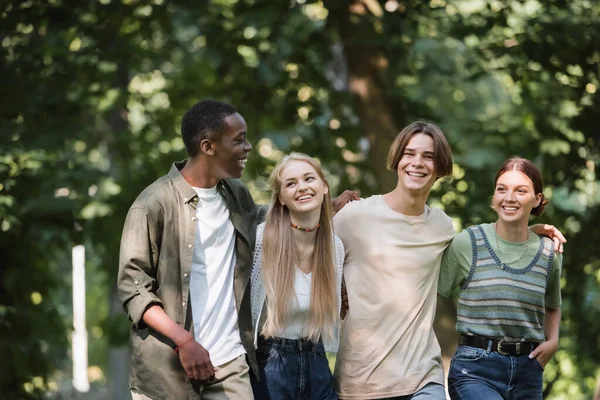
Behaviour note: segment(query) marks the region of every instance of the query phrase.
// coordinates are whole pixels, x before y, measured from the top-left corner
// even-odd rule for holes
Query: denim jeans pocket
[[[459,361],[467,362],[472,361],[476,361],[482,358],[486,354],[486,350],[465,345],[461,345],[457,349],[453,358],[454,360]]]
[[[260,366],[264,366],[266,363],[268,359],[269,354],[266,352],[259,350],[257,350],[256,353],[257,361],[259,365]]]
[[[325,357],[326,359],[326,354],[325,350],[322,345],[321,346],[317,346],[314,348],[314,352],[320,356]]]
[[[279,349],[274,346],[270,348],[268,355],[267,361],[271,361],[278,357],[280,351],[279,350]]]
[[[266,365],[268,361],[277,356],[277,350],[271,345],[273,344],[263,342],[259,342],[258,347],[256,351],[257,361],[260,366]]]
[[[535,358],[531,359],[533,363],[537,366],[537,368],[541,369],[543,371],[545,370],[545,366],[544,368],[539,361]]]

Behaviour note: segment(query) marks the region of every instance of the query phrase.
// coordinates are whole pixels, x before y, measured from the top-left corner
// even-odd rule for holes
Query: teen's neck
[[[523,242],[527,240],[528,236],[528,221],[517,221],[509,223],[503,221],[499,219],[496,223],[495,228],[498,236],[507,241],[512,242]]]
[[[217,185],[221,178],[216,177],[210,164],[208,159],[205,157],[190,157],[187,161],[185,165],[180,171],[183,177],[191,186],[201,188],[211,188]]]
[[[292,228],[295,240],[304,246],[314,242],[317,232],[320,228],[314,229],[320,222],[320,215],[321,211],[320,208],[310,212],[296,213],[290,212],[290,222],[299,228]],[[306,229],[310,230],[307,233]],[[297,229],[302,228],[304,229]]]
[[[391,192],[384,194],[383,198],[386,204],[393,210],[401,214],[409,216],[421,216],[425,211],[426,202],[429,194],[429,192],[416,194],[408,193],[404,190],[397,188]]]

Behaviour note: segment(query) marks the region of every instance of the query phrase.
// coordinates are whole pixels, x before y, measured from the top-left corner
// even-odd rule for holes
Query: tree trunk
[[[349,88],[353,96],[357,113],[360,119],[361,128],[370,145],[369,158],[380,192],[386,192],[391,190],[396,186],[397,176],[395,172],[388,171],[386,167],[387,155],[391,144],[399,130],[399,124],[404,125],[405,121],[400,110],[392,110],[400,114],[394,116],[385,92],[389,85],[387,78],[388,60],[379,47],[369,46],[364,37],[356,35],[355,32],[368,30],[372,35],[376,35],[366,18],[368,12],[367,8],[359,1],[340,2],[329,2],[330,12],[329,24],[335,29],[342,43],[347,64]]]
[[[330,1],[326,3],[330,13],[328,23],[335,29],[343,46],[348,69],[349,88],[353,96],[356,109],[364,136],[368,139],[370,146],[369,158],[380,192],[386,192],[396,187],[397,177],[396,171],[388,171],[386,167],[387,154],[393,140],[402,127],[407,124],[403,100],[386,95],[386,91],[390,86],[388,75],[388,60],[381,48],[370,45],[364,36],[365,30],[370,35],[377,35],[372,22],[373,15],[365,1],[359,0],[351,1]],[[447,372],[450,360],[457,346],[457,335],[455,330],[456,316],[456,308],[453,300],[439,297],[434,328],[441,346],[445,370]],[[361,36],[356,32],[362,32]]]
[[[128,117],[128,111],[126,107],[127,89],[129,82],[129,72],[126,58],[118,67],[114,87],[121,91],[120,101],[115,102],[115,107],[107,114],[107,122],[110,127],[110,134],[106,136],[111,176],[118,182],[124,182],[125,185],[133,183],[128,166],[128,149],[127,145],[129,132]],[[129,389],[129,345],[111,345],[109,349],[109,368],[112,399],[117,400],[131,400]],[[111,290],[109,302],[109,319],[113,320],[124,312],[115,285],[111,285]],[[111,257],[114,262],[117,267],[118,259],[118,253]]]

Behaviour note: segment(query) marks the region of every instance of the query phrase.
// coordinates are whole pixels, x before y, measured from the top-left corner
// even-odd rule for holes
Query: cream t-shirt
[[[334,218],[335,232],[341,239],[346,250],[344,276],[348,294],[349,311],[341,326],[340,341],[335,370],[339,396],[344,399],[368,399],[412,395],[428,383],[444,384],[441,350],[433,329],[437,297],[437,284],[443,252],[455,234],[450,218],[442,210],[427,207],[421,216],[406,216],[392,210],[384,201],[382,195],[378,195],[347,204]]]

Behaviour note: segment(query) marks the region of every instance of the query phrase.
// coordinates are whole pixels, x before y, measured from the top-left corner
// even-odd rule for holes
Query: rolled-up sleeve
[[[157,241],[160,236],[156,226],[142,207],[132,207],[129,211],[124,226],[120,246],[119,267],[117,284],[119,297],[128,316],[135,326],[143,325],[143,314],[152,303],[162,305],[160,298],[156,295],[157,283],[156,278],[158,250],[159,246]]]

